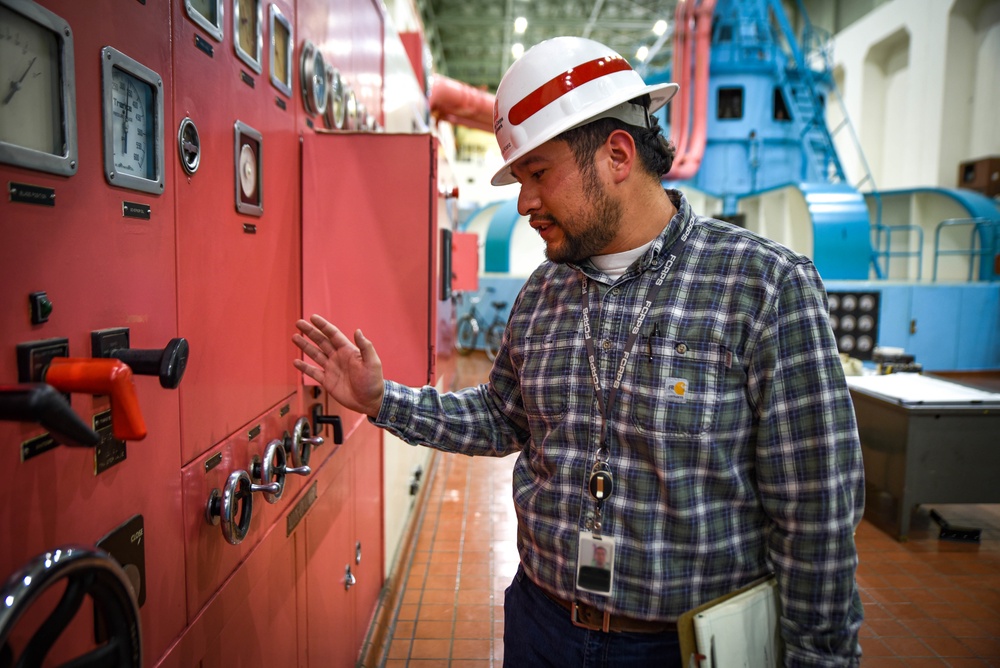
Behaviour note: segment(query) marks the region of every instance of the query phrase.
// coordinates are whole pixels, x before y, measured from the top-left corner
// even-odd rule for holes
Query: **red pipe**
[[[695,88],[693,97],[692,130],[683,155],[679,155],[667,176],[670,180],[682,180],[691,178],[697,173],[704,155],[707,138],[707,116],[712,19],[716,0],[700,0],[695,17],[696,24],[695,69]]]
[[[433,74],[430,96],[430,112],[437,118],[454,124],[458,124],[492,133],[495,96],[489,93],[445,76]]]
[[[670,122],[672,141],[677,151],[675,162],[687,151],[690,97],[690,62],[689,58],[690,42],[690,23],[695,0],[679,0],[675,10],[675,25],[673,62],[674,80],[678,82],[680,88],[672,102]]]

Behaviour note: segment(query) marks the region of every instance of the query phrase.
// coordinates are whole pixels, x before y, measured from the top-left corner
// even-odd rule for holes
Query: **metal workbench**
[[[898,373],[888,375],[847,377],[855,408],[862,445],[866,483],[866,518],[900,540],[907,539],[913,511],[921,504],[978,503],[1000,503],[1000,393],[921,374]]]

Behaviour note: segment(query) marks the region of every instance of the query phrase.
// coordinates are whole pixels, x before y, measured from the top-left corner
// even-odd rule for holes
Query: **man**
[[[294,341],[317,365],[294,363],[341,402],[410,442],[471,455],[518,455],[513,480],[521,566],[505,597],[505,666],[680,666],[675,622],[681,613],[773,571],[780,587],[786,666],[857,665],[862,612],[855,582],[856,554],[853,533],[863,508],[862,462],[853,411],[828,320],[825,291],[810,260],[739,228],[694,214],[680,191],[664,191],[659,178],[669,170],[674,152],[649,114],[670,100],[677,85],[647,86],[617,53],[588,39],[558,38],[535,46],[510,68],[496,93],[495,130],[505,161],[492,183],[520,182],[519,209],[544,239],[547,259],[529,278],[514,304],[488,383],[451,394],[405,387],[383,379],[375,347],[357,330],[353,342],[321,316],[299,322]],[[606,548],[605,578],[586,561],[596,545]]]

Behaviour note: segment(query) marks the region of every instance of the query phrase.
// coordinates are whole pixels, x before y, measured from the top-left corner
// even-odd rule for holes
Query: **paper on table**
[[[878,395],[901,404],[981,404],[1000,404],[1000,394],[970,387],[946,380],[913,373],[894,373],[885,375],[847,377],[847,382],[850,387],[871,394]]]

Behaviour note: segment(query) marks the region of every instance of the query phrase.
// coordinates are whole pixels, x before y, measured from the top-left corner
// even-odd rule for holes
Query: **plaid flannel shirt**
[[[855,581],[857,558],[853,533],[862,515],[864,496],[862,461],[853,408],[829,323],[825,289],[811,261],[779,245],[723,222],[695,215],[679,191],[667,191],[679,210],[647,252],[614,282],[586,261],[580,266],[544,262],[527,281],[513,306],[503,343],[486,384],[447,394],[386,382],[383,408],[374,422],[410,442],[469,455],[503,456],[518,452],[513,479],[513,498],[518,518],[518,547],[524,568],[534,581],[561,599],[585,601],[615,614],[665,621],[772,571],[778,576],[787,666],[828,666],[856,664],[862,611]],[[643,299],[674,248],[678,254],[656,301],[648,311],[608,417],[614,492],[603,506],[603,534],[616,540],[614,590],[609,598],[575,590],[579,534],[595,505],[586,488],[600,438],[601,419],[582,334],[581,271],[590,277],[591,322],[601,389],[606,398]],[[690,233],[683,247],[671,246],[686,230]]]

